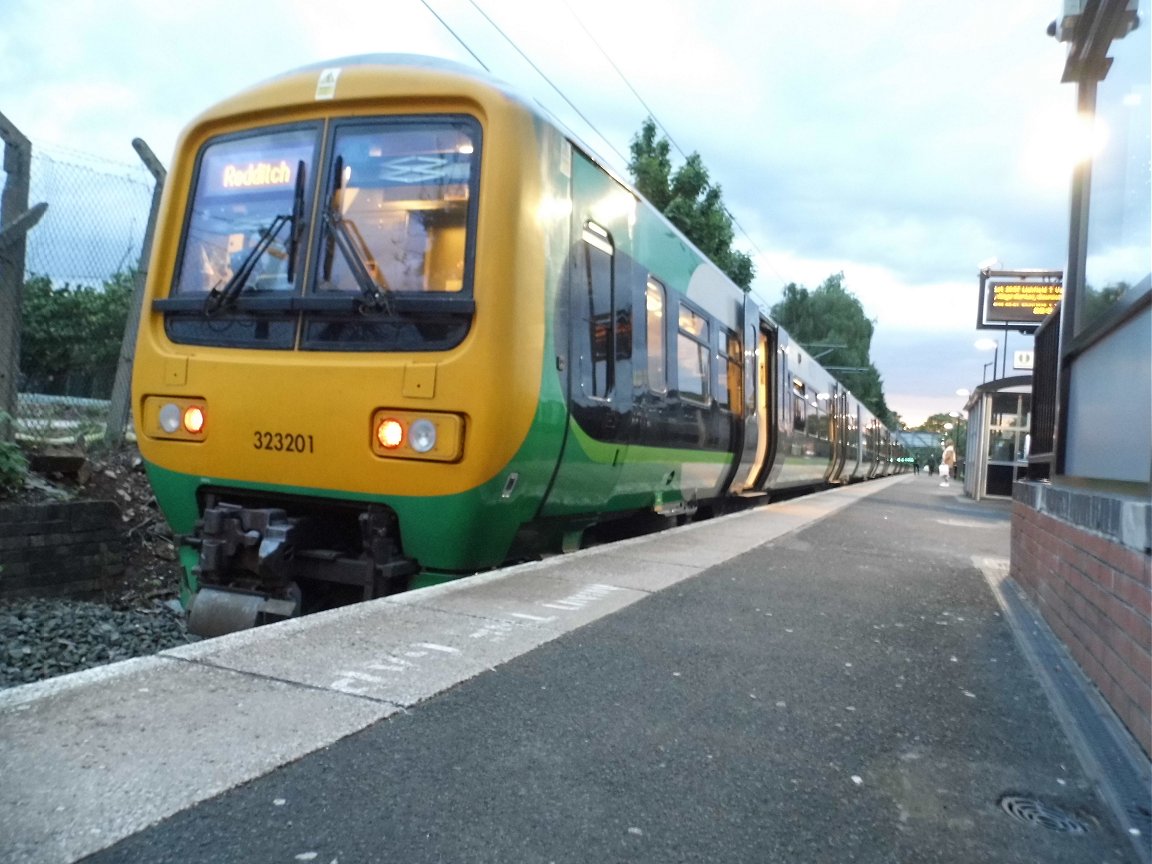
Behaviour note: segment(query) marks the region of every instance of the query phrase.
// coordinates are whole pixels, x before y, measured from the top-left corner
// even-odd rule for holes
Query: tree
[[[745,291],[749,290],[756,270],[750,256],[732,248],[734,233],[733,223],[723,203],[721,186],[713,184],[699,154],[694,152],[688,156],[684,164],[673,173],[668,139],[657,136],[655,120],[648,117],[630,144],[631,158],[628,167],[639,192],[667,217],[693,244]]]
[[[965,419],[958,413],[939,413],[931,415],[914,431],[929,432],[937,434],[941,439],[949,439],[953,440],[958,457],[962,459],[966,457],[966,438]]]
[[[889,428],[894,428],[899,421],[886,404],[881,377],[870,359],[870,345],[875,325],[865,314],[859,300],[844,287],[844,273],[830,275],[821,286],[812,292],[792,282],[785,287],[782,299],[771,308],[771,315],[785,330],[837,378]]]
[[[947,431],[944,427],[948,424],[955,425],[955,418],[946,413],[938,413],[928,417],[915,431],[932,432],[944,436]]]
[[[20,370],[29,387],[42,392],[70,395],[107,397],[118,359],[133,288],[134,271],[122,271],[104,282],[101,287],[65,285],[56,289],[47,276],[34,276],[25,281],[22,302],[22,329],[20,349]]]

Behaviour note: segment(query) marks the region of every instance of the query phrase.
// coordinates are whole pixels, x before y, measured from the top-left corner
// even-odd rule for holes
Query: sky
[[[0,6],[0,111],[32,142],[33,150],[140,165],[130,141],[141,137],[166,166],[181,128],[210,104],[296,66],[362,53],[423,53],[484,67],[549,110],[583,143],[625,178],[629,141],[650,115],[673,145],[673,167],[698,151],[736,224],[735,246],[752,255],[758,272],[752,290],[768,308],[791,281],[813,289],[838,272],[876,326],[870,354],[883,379],[887,405],[912,427],[930,415],[963,409],[962,391],[990,378],[994,352],[975,345],[992,337],[1009,375],[1014,352],[1033,348],[1030,335],[976,330],[980,268],[1063,270],[1067,246],[1068,200],[1076,125],[1073,85],[1061,83],[1066,48],[1045,32],[1064,5],[1058,0],[811,0],[532,0],[348,0],[256,2],[245,0],[54,0],[5,0]]]

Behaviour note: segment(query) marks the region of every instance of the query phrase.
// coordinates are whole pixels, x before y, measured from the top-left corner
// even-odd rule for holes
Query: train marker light
[[[390,450],[398,448],[403,443],[404,435],[403,425],[398,420],[391,418],[386,418],[381,420],[376,430],[376,437],[381,446]]]
[[[193,405],[186,408],[183,415],[183,427],[188,433],[198,435],[203,431],[205,424],[205,416],[202,407],[197,405]]]
[[[409,445],[416,453],[426,453],[432,450],[436,444],[436,426],[428,419],[419,419],[412,423],[409,429]]]

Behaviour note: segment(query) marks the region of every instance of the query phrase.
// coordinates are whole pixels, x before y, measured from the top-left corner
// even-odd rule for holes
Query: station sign
[[[980,276],[980,303],[976,329],[1015,329],[1032,333],[1049,316],[1063,297],[1062,271],[1002,271],[982,270]]]
[[[1013,360],[1013,370],[1034,370],[1034,351],[1014,351]]]

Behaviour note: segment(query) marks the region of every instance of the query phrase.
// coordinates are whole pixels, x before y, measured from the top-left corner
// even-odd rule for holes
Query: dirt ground
[[[129,445],[113,453],[30,454],[30,469],[22,491],[13,496],[0,499],[0,503],[39,503],[55,500],[111,500],[119,506],[125,543],[125,568],[122,577],[107,586],[103,600],[113,606],[125,608],[150,605],[154,600],[174,598],[178,595],[181,569],[172,535],[158,508],[137,449]]]

